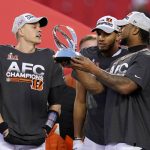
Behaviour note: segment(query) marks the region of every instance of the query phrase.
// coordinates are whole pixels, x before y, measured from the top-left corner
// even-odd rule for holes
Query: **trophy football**
[[[75,32],[71,27],[62,25],[56,25],[53,29],[53,35],[55,44],[58,49],[58,50],[54,56],[54,60],[58,63],[60,63],[64,66],[66,66],[70,64],[71,57],[72,58],[73,58],[77,57],[81,55],[79,52],[76,52],[77,41],[77,37]],[[64,37],[68,44],[68,46],[67,46],[62,42],[58,38],[57,33],[59,33]],[[66,29],[70,32],[71,36],[70,38],[62,29]]]

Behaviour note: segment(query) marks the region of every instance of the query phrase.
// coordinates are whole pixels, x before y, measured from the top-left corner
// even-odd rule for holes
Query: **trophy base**
[[[54,59],[57,63],[61,63],[63,65],[69,65],[70,63],[71,57],[54,57]]]

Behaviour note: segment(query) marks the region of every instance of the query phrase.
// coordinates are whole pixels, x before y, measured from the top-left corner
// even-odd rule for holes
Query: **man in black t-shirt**
[[[15,18],[12,29],[12,31],[15,35],[17,40],[17,44],[15,47],[11,46],[7,46],[1,45],[0,48],[0,114],[0,149],[4,150],[7,149],[22,149],[29,150],[27,149],[41,150],[45,150],[45,139],[51,130],[58,118],[60,113],[60,106],[59,101],[63,95],[62,90],[64,82],[61,65],[55,64],[53,59],[54,51],[46,48],[42,49],[36,48],[35,46],[41,43],[41,27],[46,26],[48,22],[47,18],[43,17],[35,17],[33,14],[25,13]]]
[[[104,124],[105,130],[105,134],[106,150],[117,150],[115,149],[124,150],[141,150],[142,148],[148,150],[150,149],[150,121],[149,117],[150,111],[150,99],[149,101],[150,93],[150,71],[149,67],[150,57],[150,51],[147,47],[149,40],[150,22],[150,18],[146,17],[144,13],[136,12],[132,12],[122,20],[116,21],[117,25],[122,27],[121,31],[121,35],[122,43],[127,45],[129,48],[129,54],[128,54],[114,62],[111,66],[109,73],[98,67],[94,65],[94,63],[88,59],[83,57],[79,59],[73,59],[72,65],[76,68],[94,74],[100,82],[98,83],[102,83],[100,91],[102,92],[105,89],[104,84],[107,88],[107,95],[105,109],[105,120]]]
[[[85,77],[88,75],[83,73],[77,70],[76,71],[76,77],[78,81],[76,83],[76,97],[74,107],[74,135],[75,137],[73,149],[91,150],[104,150],[105,148],[104,135],[104,112],[106,96],[106,92],[100,93],[98,88],[96,92],[95,91],[97,87],[90,84],[90,79]],[[118,33],[119,29],[116,25],[115,22],[115,18],[111,16],[106,16],[101,18],[97,21],[97,25],[95,29],[92,30],[97,32],[97,46],[84,49],[81,50],[81,54],[86,57],[87,57],[95,63],[98,67],[103,67],[101,68],[106,69],[110,66],[111,62],[127,53],[127,51],[119,48],[119,38]],[[83,144],[82,143],[82,130],[84,123],[85,120],[85,127],[84,125],[85,131],[85,138]],[[87,87],[86,83],[88,83],[91,87]],[[87,96],[87,101],[86,99]],[[87,102],[87,107],[86,105]]]

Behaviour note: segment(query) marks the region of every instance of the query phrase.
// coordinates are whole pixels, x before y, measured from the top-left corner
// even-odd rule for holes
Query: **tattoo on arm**
[[[97,74],[97,76],[96,74],[98,80],[103,84],[108,87],[120,93],[121,94],[128,94],[134,91],[138,88],[138,86],[135,82],[128,78],[120,75],[111,74],[101,69]]]

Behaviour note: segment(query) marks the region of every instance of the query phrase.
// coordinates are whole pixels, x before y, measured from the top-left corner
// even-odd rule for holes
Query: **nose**
[[[42,30],[39,24],[37,27],[36,25],[36,29],[38,32],[42,32]]]
[[[42,32],[42,30],[40,26],[38,29],[39,32]]]
[[[105,36],[101,34],[101,35],[98,36],[98,41],[104,41]]]

